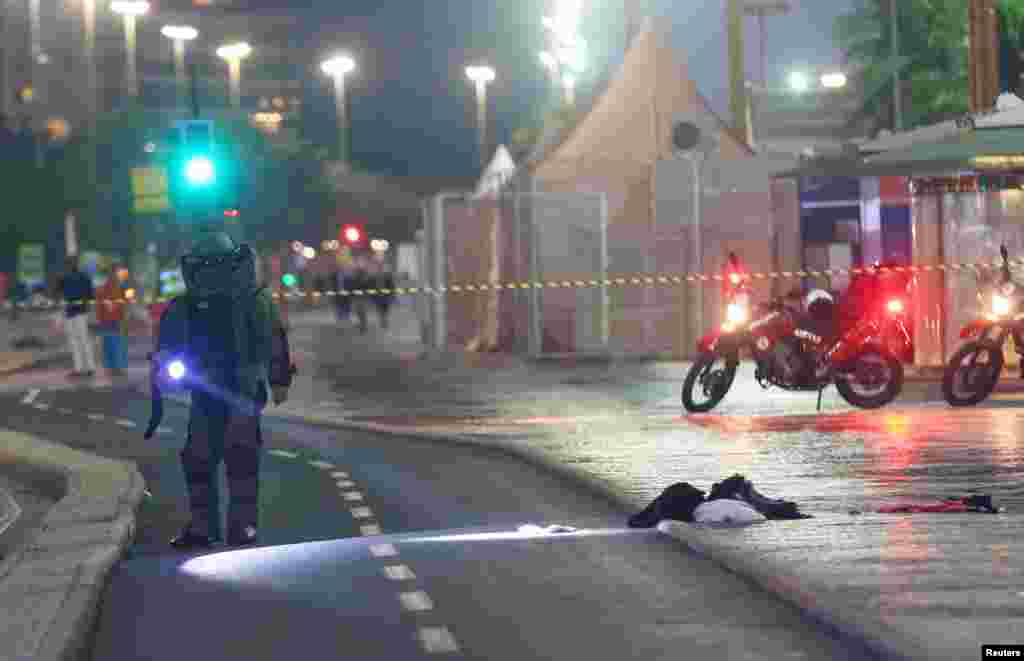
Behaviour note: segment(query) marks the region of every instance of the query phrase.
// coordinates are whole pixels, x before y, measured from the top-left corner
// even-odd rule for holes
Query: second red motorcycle
[[[786,390],[816,392],[820,395],[827,386],[834,384],[847,402],[861,408],[877,408],[892,402],[902,390],[904,372],[900,357],[908,355],[912,346],[904,315],[909,302],[900,296],[874,303],[857,322],[840,329],[832,296],[822,290],[814,290],[801,302],[801,294],[776,299],[755,309],[752,315],[749,280],[733,253],[725,280],[727,308],[726,321],[721,328],[706,335],[698,343],[698,357],[686,376],[682,390],[682,403],[689,412],[700,413],[710,411],[721,402],[732,386],[742,355],[749,354],[756,364],[755,378],[763,388],[778,387]]]

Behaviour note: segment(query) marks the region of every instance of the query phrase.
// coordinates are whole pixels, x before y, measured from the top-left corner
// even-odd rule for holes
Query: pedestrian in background
[[[389,266],[381,261],[373,260],[371,271],[372,288],[385,291],[373,295],[373,301],[377,309],[379,321],[382,329],[388,329],[390,307],[394,301],[395,278]]]
[[[338,322],[349,322],[351,315],[351,306],[352,300],[350,296],[340,294],[339,291],[347,289],[348,268],[344,267],[340,267],[334,273],[332,281],[336,292],[334,299],[336,313]]]
[[[360,257],[355,260],[354,269],[346,279],[346,289],[350,291],[364,291],[373,287],[365,258]],[[369,296],[365,294],[351,295],[352,306],[357,318],[361,335],[368,331],[368,316]]]
[[[88,306],[95,298],[93,286],[89,277],[79,269],[78,256],[68,256],[65,263],[66,272],[58,281],[58,293],[65,301],[64,328],[72,353],[74,365],[73,377],[90,377],[95,374],[96,366],[93,343],[88,327]]]
[[[97,293],[97,318],[103,351],[103,366],[114,374],[121,374],[127,366],[127,346],[125,337],[126,309],[125,291],[122,282],[128,273],[114,264],[107,272],[107,280]]]

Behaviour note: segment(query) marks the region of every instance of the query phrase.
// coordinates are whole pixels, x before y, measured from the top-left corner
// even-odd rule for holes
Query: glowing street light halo
[[[215,173],[214,165],[210,159],[203,156],[191,158],[187,163],[185,169],[185,174],[188,181],[194,185],[205,185],[210,183],[214,179]]]
[[[114,0],[110,5],[110,9],[114,12],[126,16],[139,16],[147,14],[150,9],[150,3],[144,0]]]
[[[496,77],[496,71],[491,67],[483,65],[476,65],[474,66],[467,66],[465,71],[468,78],[475,83],[489,83],[494,81]]]
[[[196,39],[200,33],[195,27],[180,25],[166,25],[161,28],[161,34],[170,39],[176,41],[190,41]]]
[[[845,87],[848,81],[847,76],[842,72],[830,72],[822,75],[820,81],[823,87],[827,89],[840,89]]]
[[[217,56],[230,61],[243,59],[249,56],[252,52],[252,48],[247,42],[237,42],[219,47],[216,51]]]
[[[788,81],[790,89],[798,93],[807,91],[810,87],[810,80],[807,74],[801,71],[794,71],[789,74]]]
[[[346,54],[337,54],[325,60],[321,64],[321,70],[326,74],[333,76],[343,76],[352,72],[356,66],[355,60],[350,56]]]

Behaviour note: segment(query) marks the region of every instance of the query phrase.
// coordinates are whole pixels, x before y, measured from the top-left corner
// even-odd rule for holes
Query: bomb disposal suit
[[[207,547],[222,539],[220,505],[217,477],[220,461],[225,461],[230,499],[227,536],[228,545],[251,544],[257,542],[258,514],[258,483],[261,446],[260,414],[268,401],[268,383],[276,405],[286,400],[294,371],[289,356],[287,336],[270,292],[256,285],[254,255],[246,245],[236,245],[227,234],[217,232],[206,235],[180,260],[187,293],[174,299],[161,316],[152,367],[154,390],[154,419],[147,434],[152,434],[162,412],[158,388],[182,388],[190,392],[191,401],[187,443],[180,454],[190,502],[191,522],[171,544],[179,548]]]

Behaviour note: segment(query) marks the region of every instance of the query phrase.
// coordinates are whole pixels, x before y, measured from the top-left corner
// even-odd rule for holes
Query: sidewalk
[[[288,404],[268,410],[268,415],[502,448],[555,468],[639,508],[673,482],[688,481],[705,490],[733,472],[745,473],[768,495],[794,499],[816,519],[768,523],[737,530],[666,524],[663,531],[759,584],[845,634],[866,641],[887,655],[937,659],[976,658],[983,643],[1021,643],[1024,612],[1024,542],[1019,535],[1024,492],[1019,488],[1024,447],[1016,440],[1024,423],[1024,411],[1014,408],[954,410],[939,404],[924,407],[899,404],[879,412],[850,411],[833,397],[822,416],[814,414],[814,396],[762,395],[758,389],[737,391],[720,415],[682,418],[678,396],[686,363],[531,364],[511,356],[424,353],[409,307],[398,307],[387,336],[338,328],[327,312],[306,312],[294,325],[292,339],[302,370]],[[896,499],[934,499],[963,495],[969,488],[990,493],[1007,514],[851,514]],[[751,417],[750,412],[778,414],[769,418]],[[770,400],[762,411],[754,397]]]

